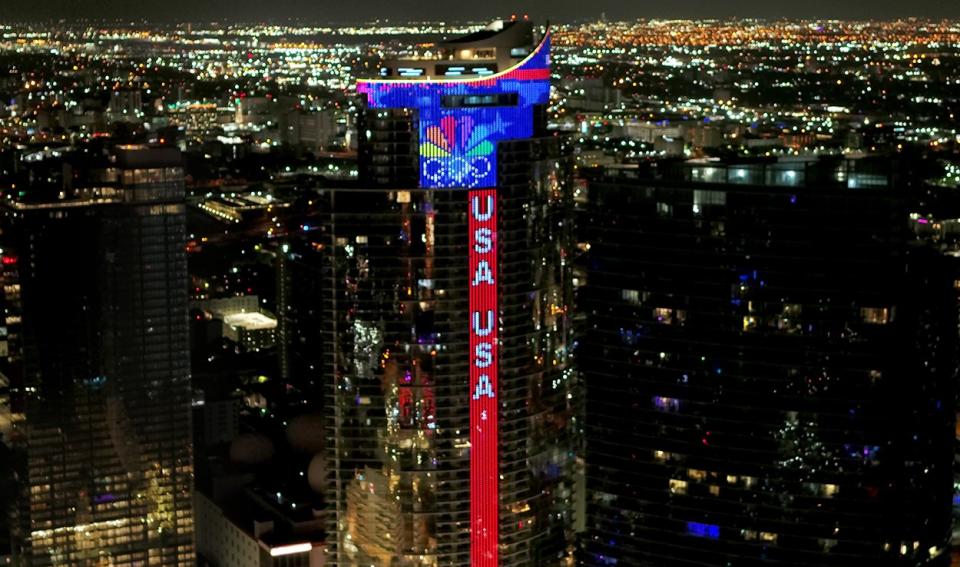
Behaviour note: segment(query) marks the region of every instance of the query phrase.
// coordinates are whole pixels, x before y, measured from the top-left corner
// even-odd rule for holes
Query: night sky
[[[0,0],[0,21],[58,18],[142,18],[171,21],[222,19],[239,20],[282,20],[298,18],[319,22],[344,21],[367,21],[377,18],[408,19],[489,19],[527,12],[538,21],[549,19],[560,21],[597,17],[604,11],[608,18],[648,18],[805,17],[851,19],[886,19],[907,17],[960,18],[960,0],[614,0],[483,0],[475,1],[453,0],[335,0]]]

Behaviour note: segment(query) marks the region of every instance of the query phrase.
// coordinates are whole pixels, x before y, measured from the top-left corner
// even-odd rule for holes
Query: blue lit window
[[[719,526],[697,522],[687,522],[687,533],[697,537],[713,539],[719,539],[720,531]]]
[[[666,412],[675,412],[680,410],[680,400],[673,398],[661,396],[653,396],[653,404],[656,409]]]

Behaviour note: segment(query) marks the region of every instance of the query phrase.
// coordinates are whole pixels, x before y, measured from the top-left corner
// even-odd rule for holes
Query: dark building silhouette
[[[910,230],[909,203],[915,183],[867,160],[748,164],[658,164],[589,174],[579,227],[589,250],[583,263],[587,281],[578,298],[587,320],[579,360],[587,383],[589,527],[581,562],[588,565],[652,566],[855,565],[948,565],[957,337],[954,265]]]
[[[324,405],[324,369],[322,357],[323,304],[324,290],[322,269],[322,254],[318,243],[312,241],[309,233],[297,239],[291,239],[280,246],[276,253],[278,330],[277,346],[281,381],[287,403],[319,411]]]
[[[7,350],[2,369],[11,383],[12,442],[19,493],[14,522],[14,558],[21,565],[187,565],[193,562],[192,474],[183,173],[177,149],[123,146],[102,154],[83,150],[55,164],[64,174],[58,182],[49,176],[25,187],[18,196],[4,201],[4,284]]]

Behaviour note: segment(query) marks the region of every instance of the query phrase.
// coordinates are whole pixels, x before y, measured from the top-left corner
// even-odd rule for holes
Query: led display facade
[[[550,88],[549,55],[551,38],[548,34],[534,52],[514,68],[483,78],[433,80],[428,78],[409,80],[358,80],[357,92],[366,95],[369,108],[414,108],[418,114],[420,186],[424,188],[495,188],[497,179],[496,145],[498,141],[528,138],[533,135],[533,106],[548,104]]]
[[[466,189],[469,206],[469,280],[470,369],[471,565],[478,567],[496,567],[499,563],[499,447],[497,402],[498,354],[497,243],[497,142],[527,138],[534,135],[534,106],[548,104],[550,87],[550,37],[547,33],[536,49],[522,62],[500,73],[480,78],[450,79],[437,80],[427,77],[410,80],[367,80],[358,82],[357,92],[366,96],[368,108],[414,109],[417,113],[419,142],[419,178],[422,189]]]
[[[471,478],[471,565],[495,567],[498,563],[498,482],[499,478],[497,405],[498,327],[496,216],[497,199],[494,189],[474,190],[469,197],[470,271],[471,276],[469,297],[471,320],[470,344],[471,360],[470,368]]]

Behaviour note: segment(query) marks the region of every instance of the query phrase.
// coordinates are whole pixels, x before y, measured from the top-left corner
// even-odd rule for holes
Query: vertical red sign
[[[498,347],[497,249],[496,234],[497,218],[495,189],[482,189],[469,191],[470,343],[471,360],[470,371],[470,388],[471,544],[471,566],[476,567],[498,567],[498,548],[498,494],[499,465],[498,458],[498,413],[497,409]]]

